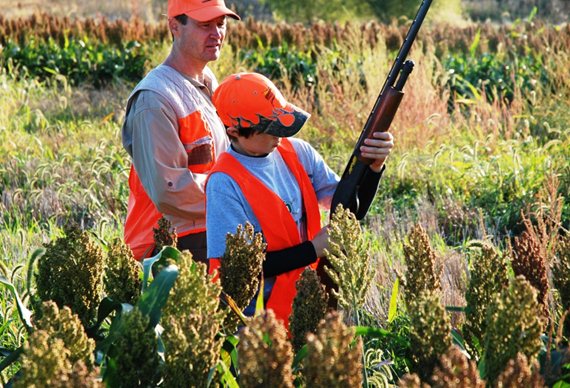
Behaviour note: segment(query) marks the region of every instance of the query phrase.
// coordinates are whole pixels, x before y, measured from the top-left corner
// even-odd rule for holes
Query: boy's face
[[[232,145],[240,153],[251,156],[263,156],[268,154],[275,150],[276,147],[280,144],[281,138],[270,134],[255,132],[250,137],[239,136],[238,131],[232,127],[228,129],[228,134],[233,135]]]

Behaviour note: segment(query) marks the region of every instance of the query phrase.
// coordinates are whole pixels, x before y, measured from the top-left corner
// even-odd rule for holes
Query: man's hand
[[[364,145],[360,147],[361,154],[362,156],[370,159],[374,159],[374,162],[369,166],[373,171],[377,173],[381,171],[385,161],[394,146],[394,140],[393,135],[389,132],[373,132],[373,138],[368,138],[364,140]]]

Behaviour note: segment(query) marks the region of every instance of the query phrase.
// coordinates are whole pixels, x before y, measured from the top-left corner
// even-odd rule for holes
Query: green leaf
[[[235,335],[231,335],[226,337],[223,343],[222,348],[223,351],[226,352],[227,356],[229,359],[229,363],[227,363],[229,367],[233,367],[234,370],[238,370],[238,353],[237,346],[239,342],[239,338]]]
[[[389,337],[393,334],[389,331],[381,328],[376,327],[360,326],[356,326],[355,329],[355,335],[358,336],[363,336],[375,338],[384,338]]]
[[[117,360],[115,357],[108,357],[105,363],[105,368],[102,374],[103,381],[107,387],[117,387],[121,385],[121,381],[118,376],[120,372],[118,369]]]
[[[532,21],[537,14],[538,13],[538,9],[535,5],[532,10],[527,19],[527,22],[532,22]]]
[[[223,290],[220,294],[220,299],[222,303],[230,308],[240,319],[243,324],[243,325],[247,325],[247,319],[246,317],[231,296],[226,293]]]
[[[392,290],[392,295],[391,293],[389,308],[387,322],[390,323],[393,321],[397,314],[397,304],[399,289],[399,279],[397,276],[396,279],[393,285]]]
[[[259,289],[257,297],[255,311],[254,315],[256,316],[260,314],[264,309],[264,280],[263,271],[261,274]]]
[[[445,306],[446,311],[451,312],[466,312],[467,307],[465,306]]]
[[[31,321],[32,312],[25,306],[20,297],[14,285],[5,278],[4,276],[0,276],[0,283],[4,284],[12,294],[16,302],[18,313],[21,320],[26,328],[28,332],[31,332],[33,327]]]
[[[458,331],[455,328],[451,330],[451,334],[453,342],[460,347],[461,351],[466,355],[468,359],[471,359],[470,355],[466,352],[466,349],[464,340],[460,332]]]
[[[220,360],[217,365],[217,370],[220,376],[220,380],[221,386],[228,388],[240,388],[235,378],[226,364]],[[208,383],[208,387],[211,382],[209,378]]]
[[[18,360],[18,359],[20,355],[23,351],[23,346],[20,346],[20,347],[10,352],[0,363],[0,372],[1,372],[13,363]]]
[[[159,253],[152,257],[143,260],[143,270],[142,293],[146,290],[151,273],[152,270],[155,263],[158,263],[158,265],[167,266],[167,259],[172,259],[176,261],[180,258],[180,251],[174,247],[166,246]]]
[[[478,29],[473,41],[469,48],[469,50],[471,57],[474,57],[475,55],[476,50],[479,45],[480,41],[481,34],[481,30],[479,29]]]
[[[94,338],[101,325],[105,320],[112,312],[116,311],[120,312],[124,309],[132,309],[132,305],[115,301],[112,298],[106,297],[101,300],[98,309],[97,320],[94,325],[93,325],[85,329],[89,337]],[[130,305],[130,308],[126,307]]]
[[[162,326],[159,324],[155,326],[155,332],[157,339],[157,353],[160,359],[164,362],[165,358],[165,347],[164,343],[162,339],[162,334],[163,330]]]
[[[480,360],[478,365],[478,369],[479,375],[481,378],[482,379],[486,379],[487,375],[486,358],[486,357],[487,356],[483,355]]]
[[[108,335],[104,340],[97,342],[96,346],[96,350],[99,351],[105,355],[109,350],[115,339],[119,336],[122,331],[123,325],[123,315],[128,313],[133,310],[133,306],[126,304],[121,304],[120,308],[116,309],[116,315],[113,320],[109,329]]]
[[[150,317],[149,326],[153,327],[157,325],[160,319],[161,311],[167,300],[171,289],[174,284],[179,272],[177,265],[170,265],[160,271],[149,287],[145,290],[138,301],[137,306],[143,315],[146,315]]]
[[[301,365],[302,360],[305,358],[308,352],[306,343],[297,351],[295,355],[292,366],[294,372],[298,371],[302,366]]]
[[[31,290],[30,288],[33,283],[34,265],[36,260],[37,260],[42,256],[45,254],[46,250],[45,248],[37,248],[32,254],[28,262],[26,285],[28,294],[30,296],[32,295]]]

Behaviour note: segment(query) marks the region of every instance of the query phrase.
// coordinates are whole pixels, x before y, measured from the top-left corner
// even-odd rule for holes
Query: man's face
[[[200,22],[189,17],[185,26],[178,22],[178,30],[173,33],[175,37],[175,44],[181,53],[189,60],[197,61],[205,63],[212,61],[217,60],[220,55],[221,47],[225,37],[227,25],[226,16],[217,17],[219,18],[204,22]]]

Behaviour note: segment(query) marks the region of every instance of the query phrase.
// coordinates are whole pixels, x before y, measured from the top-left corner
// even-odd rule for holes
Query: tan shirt
[[[191,229],[205,227],[205,197],[204,186],[207,174],[192,173],[188,168],[188,155],[178,135],[178,118],[169,101],[158,93],[150,90],[142,90],[131,97],[132,101],[127,112],[122,134],[123,145],[132,158],[134,167],[149,197],[158,209],[172,224],[180,235]],[[222,123],[217,116],[210,99],[212,91],[218,85],[214,75],[207,68],[204,85],[186,77],[200,92],[199,96],[213,109],[202,110],[202,115],[211,115],[207,121],[215,120],[219,124],[212,128],[216,157],[228,148],[229,142]]]

